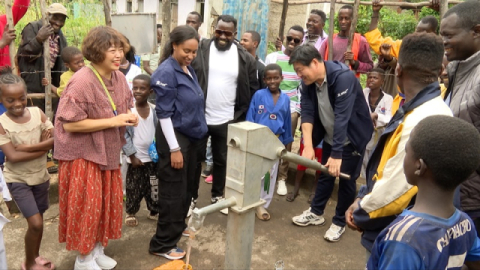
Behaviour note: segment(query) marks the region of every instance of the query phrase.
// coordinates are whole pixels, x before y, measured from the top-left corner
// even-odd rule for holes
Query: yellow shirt
[[[364,34],[365,37],[371,48],[376,54],[380,55],[380,48],[381,44],[386,43],[392,45],[391,51],[391,55],[396,58],[398,59],[399,52],[401,44],[402,44],[402,40],[393,40],[392,38],[388,37],[382,37],[381,33],[377,28]]]
[[[161,50],[160,45],[158,45],[156,54],[146,54],[141,57],[142,62],[145,61],[149,61],[149,65],[151,70],[154,71],[157,69],[159,62],[161,54]],[[144,74],[147,74],[145,71]]]
[[[395,115],[396,111],[399,109],[400,105],[401,102],[404,98],[398,94],[397,94],[394,99],[393,101],[391,110],[392,116]]]
[[[71,78],[74,74],[74,73],[70,68],[69,70],[63,73],[60,78],[60,85],[57,89],[57,95],[60,97],[62,94],[67,84]]]
[[[440,84],[441,95],[442,99],[445,99],[445,95],[447,90],[447,88],[444,84]]]

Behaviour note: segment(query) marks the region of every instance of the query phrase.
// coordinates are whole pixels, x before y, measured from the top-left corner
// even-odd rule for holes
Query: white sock
[[[93,259],[93,255],[92,257],[91,253],[87,255],[79,255],[77,256],[77,260],[82,263],[87,262]]]
[[[99,242],[98,242],[95,244],[94,251],[97,253],[103,254],[103,247],[101,243]]]

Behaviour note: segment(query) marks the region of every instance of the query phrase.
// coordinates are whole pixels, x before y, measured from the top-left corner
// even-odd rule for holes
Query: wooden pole
[[[161,48],[163,49],[166,43],[169,39],[169,35],[171,30],[171,21],[172,23],[171,14],[171,0],[162,0],[162,35]]]
[[[330,2],[330,6],[329,25],[329,31],[328,46],[329,50],[328,55],[328,60],[332,61],[333,59],[333,38],[334,34],[335,14],[335,0],[331,0]]]
[[[44,76],[50,83],[45,88],[45,113],[47,117],[51,120],[53,120],[52,100],[51,83],[51,77],[50,56],[49,39],[47,38],[44,42],[43,46],[44,46],[43,58],[44,60]],[[40,0],[40,6],[42,15],[42,19],[43,25],[49,24],[49,17],[47,12],[47,8],[45,0]]]
[[[445,0],[440,0],[440,20],[442,20],[443,16],[444,16],[448,9],[448,5],[449,1]]]
[[[12,1],[10,0],[5,0],[5,4],[6,12],[7,23],[9,26],[9,30],[14,30],[14,23],[12,9]],[[14,41],[13,39],[9,45],[9,55],[11,62],[11,67],[13,71],[13,74],[17,74],[17,69],[15,59],[16,50],[15,45],[15,39]]]
[[[416,8],[420,8],[426,6],[431,6],[431,2],[420,2],[416,3],[400,2],[394,1],[396,2],[382,2],[382,6],[392,6]],[[297,0],[295,1],[289,1],[289,5],[300,5],[318,3],[330,3],[330,0]],[[338,4],[348,4],[353,5],[355,1],[345,0],[336,0],[337,5]],[[456,0],[448,0],[448,4],[458,4],[463,2],[464,1]],[[369,5],[369,6],[373,5],[371,1],[363,1],[362,0],[361,5]],[[272,2],[281,4],[283,0],[271,0]]]
[[[36,19],[37,20],[41,19],[39,18],[38,9],[37,0],[33,0],[34,5],[35,9],[35,13]]]
[[[353,41],[354,36],[356,29],[358,18],[358,13],[360,2],[360,0],[355,0],[355,3],[353,8],[353,12],[351,25],[350,30],[348,35],[347,52],[351,52]],[[350,61],[346,59],[345,64],[348,66],[350,66]]]
[[[28,99],[45,99],[45,94],[43,93],[28,93],[27,96]]]
[[[104,9],[105,19],[105,25],[110,26],[112,25],[111,14],[111,5],[110,0],[102,0]]]
[[[282,14],[281,15],[280,25],[278,37],[283,41],[284,40],[284,36],[286,19],[288,8],[288,0],[283,0]]]

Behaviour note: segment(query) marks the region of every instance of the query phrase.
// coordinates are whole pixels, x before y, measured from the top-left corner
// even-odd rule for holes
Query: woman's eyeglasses
[[[287,41],[287,42],[291,42],[293,40],[295,44],[299,44],[301,41],[301,40],[297,38],[293,38],[292,36],[288,36],[286,37]]]
[[[223,34],[227,37],[231,37],[235,34],[234,33],[230,31],[226,31],[218,29],[215,30],[215,35],[220,36],[224,35]]]

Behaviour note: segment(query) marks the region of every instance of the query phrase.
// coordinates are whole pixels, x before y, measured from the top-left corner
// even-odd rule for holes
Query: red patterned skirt
[[[98,241],[104,246],[108,245],[108,239],[119,239],[121,234],[123,207],[123,201],[122,182],[120,169],[102,171],[96,163],[82,159],[70,161],[59,161],[59,173],[58,177],[59,185],[59,239],[60,243],[66,242],[66,250],[76,250],[85,255],[91,252]]]

